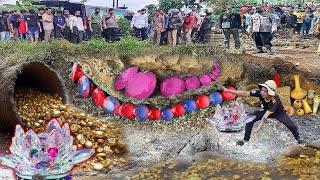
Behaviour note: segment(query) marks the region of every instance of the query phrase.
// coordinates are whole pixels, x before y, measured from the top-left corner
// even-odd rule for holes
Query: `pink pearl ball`
[[[48,149],[48,153],[51,158],[56,158],[58,155],[58,148],[57,147],[53,147]]]

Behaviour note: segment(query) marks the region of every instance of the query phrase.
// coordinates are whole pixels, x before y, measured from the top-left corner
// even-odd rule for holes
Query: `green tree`
[[[159,0],[159,8],[164,10],[167,11],[173,8],[182,8],[184,5],[184,0]]]
[[[158,7],[156,5],[152,4],[148,5],[147,4],[146,8],[149,15],[152,15],[153,11],[155,11]]]
[[[19,6],[32,6],[32,5],[34,1],[32,0],[18,0],[17,2],[16,0],[16,5]]]
[[[151,4],[146,6],[147,12],[149,14],[148,16],[148,20],[150,23],[153,17],[153,12],[159,7],[155,6],[157,5]]]
[[[131,25],[131,21],[130,21],[123,17],[120,17],[120,18],[118,22],[119,27],[122,33],[123,33],[128,36],[129,34],[130,36]]]

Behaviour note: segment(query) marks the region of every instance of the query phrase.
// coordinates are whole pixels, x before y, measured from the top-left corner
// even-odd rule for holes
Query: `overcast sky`
[[[158,4],[158,0],[119,0],[119,6],[123,6],[125,4],[126,7],[129,7],[130,10],[136,11],[147,5],[152,4]],[[107,5],[108,7],[112,7],[112,4],[113,0],[88,0],[88,2],[86,4],[90,5],[101,6],[105,7]],[[3,4],[11,4],[11,3],[15,4],[16,0],[0,0],[0,5]],[[70,0],[73,1],[79,2],[82,0]]]
[[[152,4],[157,4],[158,2],[158,0],[119,0],[119,6],[123,6],[125,4],[126,7],[129,7],[130,10],[132,10],[136,11],[147,5]],[[112,4],[113,0],[88,0],[88,4],[104,6],[107,5],[108,7],[112,7]]]

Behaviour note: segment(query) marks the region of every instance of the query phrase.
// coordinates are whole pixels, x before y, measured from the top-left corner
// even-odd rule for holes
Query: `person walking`
[[[255,9],[246,9],[245,12],[245,14],[243,14],[244,21],[243,24],[244,22],[243,28],[244,26],[244,31],[246,31],[246,29],[247,29],[252,17],[252,15]]]
[[[18,29],[19,25],[18,20],[20,17],[21,16],[19,11],[15,11],[11,12],[8,18],[9,31],[10,33],[10,38],[14,39],[18,39],[19,38],[19,34]]]
[[[297,24],[294,30],[294,33],[300,35],[303,23],[303,14],[300,9],[296,9],[296,12],[295,10],[294,14],[297,18]]]
[[[259,85],[259,90],[244,91],[238,90],[232,90],[222,87],[223,92],[228,92],[240,96],[248,97],[249,96],[254,97],[258,97],[261,102],[263,106],[262,111],[257,111],[251,114],[254,118],[251,119],[251,121],[247,121],[245,127],[245,132],[244,139],[236,142],[236,145],[242,146],[246,142],[250,141],[250,138],[253,126],[256,122],[261,121],[258,127],[254,132],[254,137],[259,132],[269,117],[270,118],[275,118],[287,127],[291,132],[296,140],[297,140],[298,144],[304,145],[306,143],[300,137],[298,127],[287,114],[281,101],[279,97],[276,93],[277,86],[274,80],[269,80],[264,83]]]
[[[196,24],[196,19],[192,11],[189,10],[185,13],[186,17],[184,18],[183,29],[183,37],[185,45],[187,45],[191,44],[191,39],[192,41],[191,36],[192,30],[194,26],[195,22]]]
[[[47,8],[46,11],[47,12],[42,15],[43,24],[44,34],[44,41],[47,42],[48,42],[52,35],[52,33],[54,29],[54,22],[53,24],[54,17],[52,13],[52,9],[51,8]]]
[[[162,10],[160,10],[160,14],[164,19],[164,28],[162,32],[161,31],[160,45],[167,45],[168,41],[168,34],[169,18],[168,13],[166,13]]]
[[[70,24],[72,35],[72,42],[75,43],[81,43],[83,41],[84,33],[85,31],[83,17],[82,19],[80,11],[76,11],[75,14],[75,15],[71,20]]]
[[[306,9],[305,7],[305,12],[304,12],[302,17],[303,17],[302,33],[302,35],[308,35],[311,28],[313,17],[314,19],[314,14],[312,13],[310,8],[308,6]]]
[[[31,9],[30,11],[29,9],[29,15],[27,17],[27,23],[28,31],[29,41],[32,42],[36,42],[36,44],[39,40],[39,35],[42,30],[41,28],[39,16],[35,13],[35,11]]]
[[[199,42],[204,43],[209,42],[210,38],[211,30],[212,20],[211,22],[212,17],[211,19],[211,13],[207,10],[203,20],[202,21],[201,25],[200,23],[199,32]]]
[[[27,28],[27,17],[26,12],[25,10],[21,10],[20,12],[21,14],[19,18],[18,19],[18,31],[20,36],[20,40],[23,41],[27,40],[28,37],[27,36],[28,29]]]
[[[235,43],[235,47],[236,49],[240,49],[241,44],[239,34],[239,29],[241,29],[241,18],[239,14],[237,13],[233,13],[231,7],[227,7],[226,10],[226,12],[219,16],[218,23],[220,29],[223,33],[224,37],[224,43],[225,49],[229,49],[230,47],[230,36],[232,35],[234,39]]]
[[[0,30],[1,38],[0,40],[3,41],[8,41],[10,39],[9,30],[8,18],[9,14],[7,11],[3,11],[0,16]]]
[[[295,28],[297,24],[297,17],[293,14],[293,10],[290,10],[288,13],[283,15],[281,19],[281,23],[283,26],[284,31],[283,35],[284,33],[287,37],[288,36],[292,35],[294,27]]]
[[[74,16],[69,13],[69,10],[64,10],[64,15],[66,23],[65,33],[64,35],[65,39],[69,41],[70,43],[72,40],[72,35],[71,30],[72,32],[71,22],[74,17]]]
[[[65,34],[66,24],[66,20],[64,16],[62,16],[62,11],[58,10],[60,11],[57,11],[57,15],[54,17],[55,33],[55,37],[58,39],[63,39]]]
[[[40,23],[39,37],[39,41],[43,41],[44,39],[44,34],[43,21],[42,17],[45,12],[45,9],[41,7],[38,9],[39,13],[38,11],[38,16]]]
[[[102,23],[104,31],[104,36],[106,41],[111,43],[111,42],[115,41],[116,37],[116,33],[118,28],[118,25],[114,12],[113,13],[114,9],[112,8],[111,7],[108,11],[108,13],[104,15],[102,19]]]
[[[261,48],[266,47],[267,49],[267,54],[269,55],[273,55],[272,51],[271,50],[272,45],[271,42],[272,38],[272,34],[276,32],[277,30],[277,22],[271,14],[266,12],[258,6],[256,13],[253,14],[252,17],[251,21],[247,29],[247,33],[250,34],[252,33],[252,38],[255,42],[255,43],[257,50],[253,53],[263,53],[263,49]]]
[[[311,27],[314,28],[315,26],[317,30],[317,26],[320,21],[320,7],[317,7],[315,11],[313,13],[313,18]],[[320,23],[319,25],[319,28],[318,28],[320,32]]]
[[[182,23],[178,15],[179,12],[175,11],[170,11],[169,13],[169,17],[168,34],[168,44],[172,46],[176,46],[177,40],[177,34],[178,30],[182,25]]]
[[[162,32],[164,31],[164,26],[165,24],[163,16],[162,17],[157,9],[154,13],[154,16],[152,22],[152,27],[151,38],[151,42],[157,45],[160,45],[161,33]]]
[[[134,31],[135,33],[135,37],[139,39],[140,40],[145,40],[147,39],[147,35],[146,33],[148,25],[148,17],[146,13],[146,9],[144,8],[137,13],[133,16],[131,23],[131,27]]]
[[[102,25],[102,18],[103,16],[100,11],[100,8],[95,8],[95,12],[89,16],[88,20],[89,30],[92,34],[92,37],[95,38],[99,38],[101,37]]]

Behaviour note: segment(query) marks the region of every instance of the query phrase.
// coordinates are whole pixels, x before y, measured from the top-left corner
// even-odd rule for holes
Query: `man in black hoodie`
[[[231,7],[227,7],[226,10],[226,12],[222,14],[219,18],[218,23],[219,21],[219,26],[222,31],[224,35],[224,44],[226,49],[229,49],[230,47],[230,42],[229,44],[231,33],[235,41],[235,47],[236,49],[240,49],[241,44],[240,41],[239,33],[239,29],[241,29],[241,18],[239,14],[237,13],[233,13]]]

